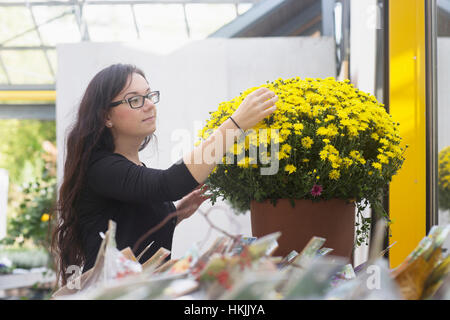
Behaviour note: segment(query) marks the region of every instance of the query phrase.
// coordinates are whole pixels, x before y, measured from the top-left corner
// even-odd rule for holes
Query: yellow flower
[[[340,177],[340,172],[337,170],[332,170],[329,175],[329,178],[333,180],[338,180]]]
[[[301,142],[303,147],[307,149],[310,149],[312,145],[314,142],[311,138],[307,136],[307,137],[302,138]]]
[[[287,158],[290,156],[290,152],[292,148],[289,144],[284,144],[281,148],[279,155],[279,160]]]
[[[387,157],[381,154],[380,153],[377,157],[379,160],[381,164],[388,164],[389,162]]]
[[[328,132],[327,128],[323,127],[319,127],[317,130],[317,135],[322,135],[326,136],[328,133]]]
[[[249,164],[248,161],[248,157],[244,157],[240,159],[237,163],[238,166],[244,168],[248,168]]]
[[[292,148],[291,145],[287,144],[284,144],[281,149],[281,151],[285,152],[289,154]]]
[[[372,166],[376,169],[380,170],[381,172],[382,166],[380,163],[372,163]]]
[[[293,125],[295,131],[299,131],[303,130],[304,126],[304,125],[300,123],[296,123],[295,125],[294,123],[294,127]]]
[[[346,168],[350,167],[353,163],[353,160],[349,158],[345,157],[344,159],[343,157],[343,161]]]
[[[319,155],[320,155],[321,160],[325,161],[327,158],[329,153],[325,150],[322,150]]]
[[[48,221],[50,217],[48,213],[44,213],[41,217],[41,221],[43,222],[47,222]]]
[[[289,164],[285,166],[285,171],[289,172],[289,174],[290,174],[296,171],[297,168],[293,165]]]
[[[335,119],[335,116],[331,115],[327,115],[327,119],[326,117],[325,122],[327,122],[331,121]]]
[[[327,127],[321,127],[318,129],[317,130],[317,135],[322,136],[324,136],[333,137],[339,133],[338,130],[338,128],[333,124],[331,124]]]

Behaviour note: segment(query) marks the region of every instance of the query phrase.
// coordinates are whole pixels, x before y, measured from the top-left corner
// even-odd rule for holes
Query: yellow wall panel
[[[398,175],[394,177],[390,186],[390,199],[389,208],[390,216],[393,221],[391,226],[392,236],[389,243],[397,242],[390,251],[390,264],[391,268],[398,266],[417,245],[426,234],[426,131],[425,52],[425,0],[390,0],[389,5],[389,56],[390,69],[389,108],[394,120],[400,122],[400,132],[405,144],[409,145],[405,155],[406,160]]]
[[[56,92],[51,90],[45,91],[34,91],[10,90],[5,91],[0,91],[0,102],[15,102],[19,101],[36,102],[54,102],[56,99]]]

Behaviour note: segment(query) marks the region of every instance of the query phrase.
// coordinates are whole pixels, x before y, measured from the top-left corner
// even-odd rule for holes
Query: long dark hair
[[[85,262],[85,256],[83,251],[77,214],[75,210],[75,204],[82,188],[89,160],[93,151],[97,149],[111,151],[115,149],[113,137],[110,130],[104,126],[110,109],[109,105],[112,101],[125,87],[130,76],[135,72],[146,78],[143,71],[132,65],[126,64],[114,64],[98,72],[89,83],[80,103],[76,120],[67,137],[67,151],[64,169],[63,181],[59,191],[59,197],[57,203],[58,221],[52,235],[52,251],[57,269],[57,279],[61,279],[62,285],[67,283],[66,269],[71,265],[82,266]],[[147,136],[141,145],[139,151],[145,148],[153,136]]]

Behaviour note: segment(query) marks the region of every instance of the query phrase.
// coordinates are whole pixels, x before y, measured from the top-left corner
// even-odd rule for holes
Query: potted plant
[[[450,210],[450,145],[440,151],[439,156],[438,182],[438,186],[439,206],[442,210]]]
[[[317,79],[296,77],[288,79],[279,78],[258,87],[250,88],[232,100],[220,103],[218,110],[212,113],[204,128],[199,133],[200,139],[206,139],[212,131],[231,116],[247,95],[261,87],[266,87],[278,95],[277,110],[246,133],[227,151],[220,164],[215,168],[206,181],[210,191],[212,204],[220,197],[229,201],[237,212],[251,211],[253,236],[258,236],[278,231],[282,232],[276,254],[286,256],[292,249],[300,252],[313,235],[327,238],[326,246],[334,249],[334,255],[350,257],[355,243],[359,245],[367,240],[370,227],[370,218],[365,218],[362,213],[369,203],[373,208],[382,208],[381,201],[384,189],[401,167],[404,160],[404,150],[401,146],[398,126],[375,97],[359,90],[352,85],[349,80],[337,81],[333,78]],[[277,168],[268,174],[262,171],[269,168]],[[358,212],[355,221],[355,206]]]

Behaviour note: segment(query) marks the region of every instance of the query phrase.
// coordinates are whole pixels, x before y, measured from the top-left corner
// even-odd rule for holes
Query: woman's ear
[[[112,128],[113,124],[111,120],[109,113],[106,117],[105,122],[105,126],[109,128]]]

